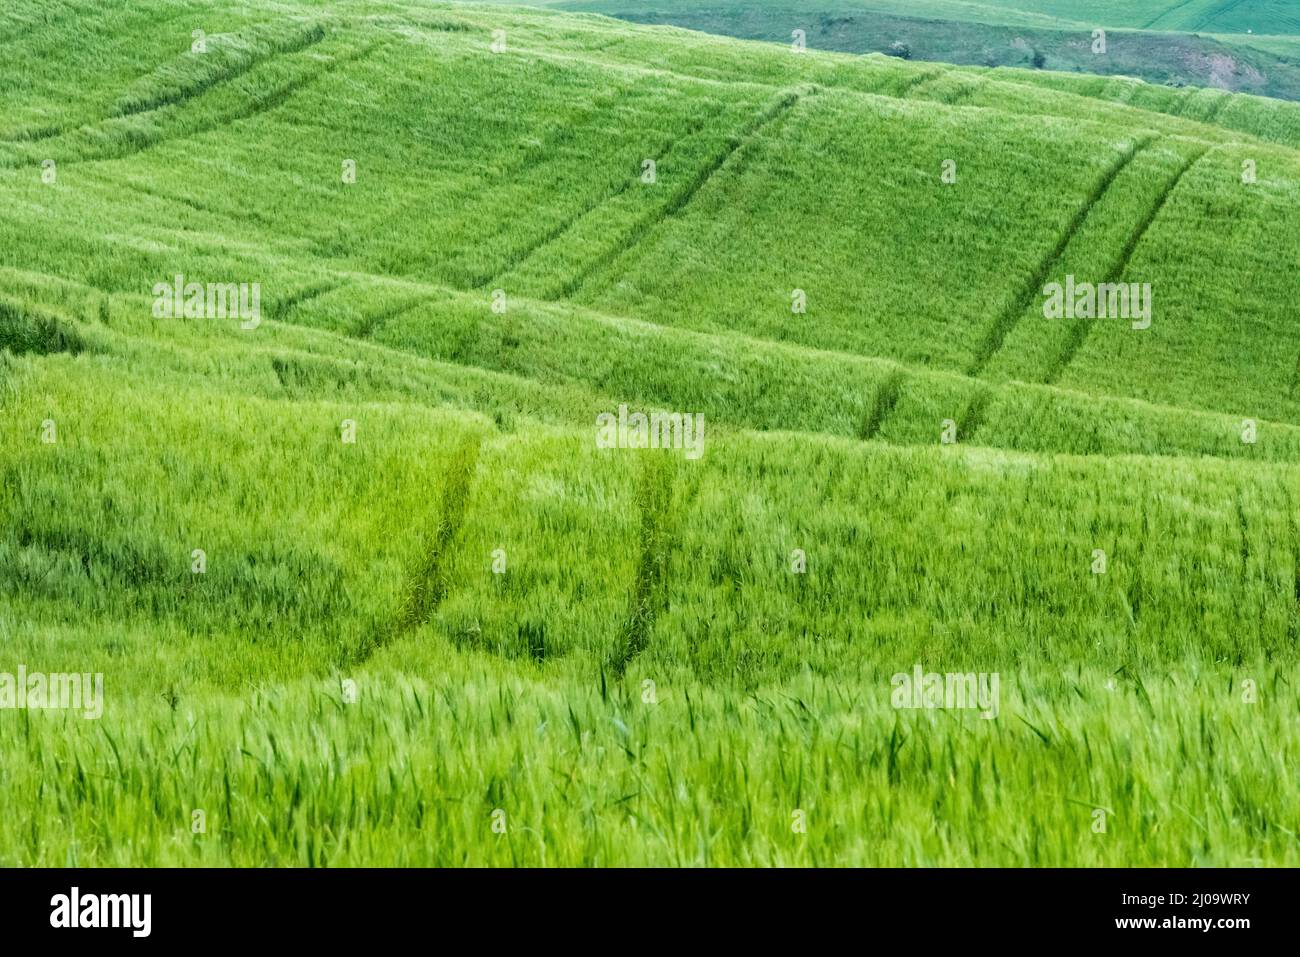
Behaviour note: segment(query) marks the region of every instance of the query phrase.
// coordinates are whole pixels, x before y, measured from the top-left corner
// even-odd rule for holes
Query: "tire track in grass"
[[[1197,31],[1202,29],[1216,19],[1231,12],[1241,5],[1244,0],[1226,0],[1228,1],[1212,12],[1195,26],[1191,28],[1191,31]]]
[[[909,85],[904,93],[900,94],[897,98],[902,99],[918,100],[934,103],[942,103],[943,100],[933,96],[924,89],[947,74],[946,70],[936,70],[929,73],[919,80]]]
[[[631,245],[635,245],[654,224],[671,215],[678,196],[670,198],[663,212],[644,218],[633,226],[629,246],[622,248],[616,245],[605,250],[557,286],[548,289],[542,298],[559,299],[571,297],[594,272],[616,259]],[[581,223],[586,217],[624,194],[633,184],[635,176],[622,182],[616,190],[601,200],[592,203],[569,222],[562,224],[545,237],[525,255],[502,271],[501,276],[525,266],[532,257]],[[702,129],[707,121],[701,121],[690,128],[682,139],[695,135]],[[669,139],[655,155],[662,157],[669,153],[675,141]],[[692,197],[702,184],[694,180],[686,189]],[[710,164],[710,176],[726,159],[725,155],[720,162]],[[751,136],[758,131],[752,126],[742,132],[741,136]],[[722,107],[718,103],[709,114],[710,118],[718,114]],[[733,136],[728,155],[735,152],[735,136]],[[689,201],[689,195],[680,205]]]
[[[1285,497],[1290,535],[1293,566],[1293,603],[1291,613],[1289,617],[1289,638],[1293,644],[1300,640],[1300,532],[1295,519],[1295,506],[1288,492]]]
[[[489,276],[471,284],[474,289],[486,290],[495,286],[511,273],[523,267],[542,250],[558,240],[598,209],[621,196],[630,186],[630,180],[621,183],[609,192],[590,201],[571,217],[558,223],[551,229],[542,234],[535,242],[507,259],[499,269]],[[664,148],[671,148],[670,142]],[[660,152],[655,155],[664,155]]]
[[[1143,569],[1147,542],[1151,531],[1148,511],[1144,503],[1142,507],[1141,519],[1142,525],[1137,547],[1137,554],[1132,566],[1133,576],[1122,594],[1133,630],[1137,629],[1140,617],[1142,605],[1145,594],[1145,581],[1143,575]]]
[[[932,72],[908,85],[904,91],[893,98],[900,99],[918,100],[949,106],[957,106],[983,88],[986,83],[983,78],[960,75],[953,75],[951,70],[940,69]],[[922,89],[951,76],[954,80],[953,88],[941,91],[930,89]],[[913,93],[920,93],[919,97],[913,97]]]
[[[66,2],[56,10],[50,10],[48,4],[41,10],[43,19],[21,20],[14,19],[15,27],[0,33],[0,44],[8,44],[27,37],[34,33],[40,33],[49,28],[62,26],[64,22],[75,17],[80,18],[96,11],[96,4],[79,5]]]
[[[265,215],[253,208],[241,208],[238,213],[225,211],[186,196],[168,193],[134,180],[123,179],[110,175],[101,170],[91,170],[87,175],[97,181],[108,190],[128,189],[138,194],[167,203],[178,204],[209,217],[219,218],[239,229],[246,229],[249,221],[265,226],[276,228],[282,227],[284,218]]]
[[[525,268],[542,251],[576,228],[590,216],[609,204],[617,200],[631,188],[637,177],[635,173],[630,177],[625,178],[606,194],[592,199],[572,217],[559,223],[540,237],[537,241],[513,256],[490,278],[478,284],[476,288],[487,290],[508,276]],[[700,132],[711,118],[716,116],[723,108],[722,102],[714,103],[707,116],[688,126],[684,134],[666,139],[653,155],[657,157],[665,157],[670,153],[675,144]],[[542,294],[541,298],[561,298],[566,294],[561,292],[554,295]],[[567,289],[567,281],[559,288]]]
[[[547,132],[545,141],[537,146],[525,151],[522,157],[490,180],[494,186],[511,179],[521,177],[531,169],[541,166],[558,152],[557,141],[573,135],[574,131],[609,112],[620,100],[633,92],[633,86],[625,85],[599,95],[586,106],[571,113]],[[522,265],[540,249],[556,240],[595,209],[621,195],[629,186],[629,181],[623,179],[611,190],[592,199],[573,215],[557,224],[523,248],[509,255],[504,263],[490,274],[482,274],[468,284],[471,288],[490,289],[508,274]],[[669,138],[654,156],[661,156],[671,149],[674,140]],[[714,107],[714,112],[721,108],[719,104]],[[686,136],[696,131],[688,129]]]
[[[425,548],[410,576],[406,597],[388,629],[373,629],[352,653],[347,663],[354,666],[363,663],[387,643],[429,622],[450,589],[450,560],[463,523],[473,477],[477,467],[482,440],[479,435],[465,438],[453,456],[443,477],[440,510],[437,520],[425,534]]]
[[[76,356],[84,352],[93,351],[74,323],[48,312],[0,298],[0,352],[7,351],[15,355],[32,355],[45,356],[63,353]]]
[[[1198,0],[1182,0],[1182,1],[1163,11],[1150,21],[1144,25],[1141,29],[1150,29],[1154,24],[1168,16],[1194,3],[1198,2]]]
[[[1011,330],[1027,310],[1047,279],[1058,264],[1070,242],[1086,220],[1092,210],[1107,192],[1115,180],[1137,155],[1153,141],[1155,135],[1146,135],[1136,140],[1118,156],[1087,196],[1082,206],[1077,210],[1054,247],[1041,262],[1022,291],[998,317],[986,332],[966,373],[973,377],[981,375],[988,363],[1001,347]]]
[[[75,122],[68,121],[44,126],[19,128],[0,133],[0,141],[10,144],[17,145],[44,139],[102,121],[107,117],[91,118]],[[183,18],[187,19],[193,17],[193,10],[181,6],[165,17],[150,18],[149,25],[150,30],[156,31]],[[104,11],[105,7],[92,5],[89,9],[96,12]],[[0,37],[0,48],[10,41],[6,37]],[[150,74],[146,73],[136,76],[134,82],[141,80]],[[81,17],[83,29],[90,25]],[[78,15],[85,12],[81,10],[75,10]],[[51,21],[48,25],[53,27],[56,23]]]
[[[985,421],[987,408],[993,396],[993,390],[987,387],[982,387],[975,390],[957,422],[957,438],[959,442],[968,442],[976,433]]]
[[[392,41],[384,39],[376,41],[348,55],[335,58],[317,68],[310,69],[264,94],[251,96],[248,102],[193,127],[155,135],[133,132],[129,141],[100,151],[71,157],[68,163],[115,160],[137,155],[162,144],[193,138],[272,111],[282,105],[292,96],[338,69],[367,58],[378,49]]]
[[[347,282],[336,280],[329,280],[309,285],[292,293],[276,302],[270,311],[272,321],[287,322],[290,314],[302,305],[343,287]]]
[[[1226,92],[1222,94],[1217,102],[1200,122],[1208,124],[1215,124],[1218,117],[1232,100],[1232,96]]]
[[[462,526],[471,483],[481,449],[481,440],[477,436],[463,441],[450,463],[442,484],[441,515],[428,537],[429,544],[420,565],[413,576],[407,600],[398,617],[398,631],[404,631],[426,623],[445,597],[450,585],[448,562],[449,554]]]
[[[304,72],[264,95],[253,97],[244,109],[231,112],[200,132],[205,132],[266,113],[277,108],[302,89],[322,79],[337,69],[366,59],[377,50],[394,41],[383,39],[368,44],[348,55],[336,57],[316,69]]]
[[[622,676],[630,662],[640,655],[648,645],[655,621],[665,599],[664,593],[668,561],[673,539],[669,518],[672,503],[673,475],[671,466],[655,453],[645,453],[649,456],[641,474],[637,497],[638,509],[640,513],[639,555],[628,612],[617,638],[617,644],[608,663],[608,669],[616,677]]]
[[[773,102],[738,133],[732,135],[724,149],[702,168],[683,190],[669,199],[660,212],[644,218],[634,226],[625,243],[608,249],[588,263],[566,282],[558,298],[570,298],[577,294],[597,272],[611,265],[638,245],[653,228],[679,214],[728,162],[756,140],[761,133],[790,112],[803,96],[812,95],[814,87],[782,90]]]
[[[1151,227],[1181,181],[1211,149],[1207,147],[1199,150],[1188,159],[1168,182],[1122,248],[1120,257],[1105,279],[1108,284],[1118,283],[1127,269],[1137,247]],[[1045,375],[1043,384],[1054,385],[1085,344],[1095,320],[1077,319],[1071,328],[1061,353]]]
[[[1184,113],[1188,106],[1193,96],[1199,91],[1194,89],[1189,91],[1185,90],[1180,92],[1180,94],[1170,106],[1165,114],[1176,118],[1185,119]]]
[[[905,376],[902,370],[896,370],[887,376],[876,390],[871,407],[864,419],[859,431],[859,438],[864,441],[871,440],[878,435],[885,421],[892,412],[900,397]]]
[[[411,311],[440,297],[432,295],[420,295],[415,298],[365,316],[357,328],[349,334],[355,338],[372,339],[385,324]]]
[[[14,372],[14,363],[10,355],[5,350],[0,350],[0,410],[4,409],[8,401],[17,391],[16,378]],[[8,483],[0,481],[0,487],[4,487]]]
[[[946,105],[951,106],[957,106],[961,104],[972,96],[983,87],[982,81],[972,81],[963,86],[952,94],[951,98],[946,101]]]
[[[266,50],[217,68],[210,74],[204,74],[181,82],[173,88],[159,90],[129,99],[124,95],[110,114],[109,118],[129,117],[171,106],[180,106],[210,90],[225,84],[280,56],[302,52],[322,42],[329,35],[323,24],[315,23],[282,39],[271,38],[267,43]]]
[[[541,250],[555,242],[598,209],[621,196],[629,187],[629,182],[623,182],[607,193],[588,202],[570,218],[563,220],[539,236],[536,241],[508,258],[493,274],[471,284],[471,288],[485,290],[496,286],[506,276],[525,265]]]
[[[916,76],[911,79],[895,94],[895,98],[904,99],[910,98],[910,94],[919,87],[941,76],[945,71],[941,69],[931,69],[929,70],[919,70]]]
[[[1249,524],[1243,500],[1239,493],[1236,504],[1236,508],[1240,537],[1241,576],[1243,583],[1248,579],[1248,569],[1251,556],[1249,537]]]
[[[29,131],[18,139],[8,139],[15,143],[34,143],[113,120],[136,116],[156,111],[169,106],[183,106],[186,102],[239,77],[280,56],[301,52],[323,41],[328,35],[322,24],[312,24],[308,29],[279,41],[270,41],[265,52],[251,55],[212,72],[180,83],[176,88],[155,91],[133,100],[124,100],[129,95],[124,92],[106,116],[84,122],[59,124]]]

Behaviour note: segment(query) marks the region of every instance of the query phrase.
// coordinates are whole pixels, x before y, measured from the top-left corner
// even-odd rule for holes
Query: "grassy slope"
[[[1261,100],[1224,98],[1254,133],[932,65],[786,52],[587,18],[473,7],[202,5],[151,0],[96,13],[109,37],[143,20],[177,25],[88,62],[69,59],[74,5],[8,10],[0,28],[25,54],[5,77],[0,219],[0,635],[13,666],[105,671],[111,700],[103,722],[0,711],[6,737],[0,859],[10,863],[1295,863],[1294,742],[1299,434],[1293,291],[1300,157]],[[1148,332],[1047,324],[1025,296],[1042,277],[1117,271],[1157,285],[1157,318]],[[701,461],[595,450],[589,423],[621,401],[707,413],[710,445]],[[1001,718],[892,711],[888,677],[918,661],[935,670],[1002,671]],[[176,274],[263,284],[264,325],[152,320],[148,288]],[[216,57],[186,55],[192,23],[208,30]],[[944,157],[960,163],[956,187],[937,183]],[[1258,185],[1239,183],[1242,157],[1260,162]],[[1258,445],[1238,440],[1244,416],[1260,420]],[[1096,806],[1114,811],[1107,835],[1090,831]],[[659,159],[655,186],[637,181],[643,157]],[[208,810],[209,834],[188,833],[194,807]],[[959,445],[938,444],[943,419],[958,422]],[[808,314],[789,313],[793,287],[809,292]],[[793,548],[809,553],[807,575],[788,573]],[[341,159],[357,159],[358,183],[339,183]],[[1105,577],[1088,573],[1095,547],[1111,558]],[[359,423],[356,446],[338,441],[343,419]],[[790,832],[792,809],[809,812],[808,834]],[[190,573],[192,549],[208,552],[207,575]],[[59,161],[56,184],[39,181],[44,157]],[[506,28],[509,53],[487,51],[496,28]],[[358,703],[341,702],[340,679],[358,682]],[[495,287],[510,297],[504,316],[487,308]],[[508,834],[490,831],[492,809],[507,810]],[[38,441],[43,419],[58,423],[58,443]],[[1242,703],[1241,680],[1258,682],[1260,701]]]
[[[1295,34],[1300,32],[1300,18],[1289,0],[860,0],[855,6],[861,8],[888,9],[896,13],[947,19],[1046,27],[1063,26],[1072,27],[1102,25],[1133,29],[1157,29],[1214,33]],[[823,0],[790,0],[789,6],[816,7]]]
[[[1288,0],[1143,0],[1089,0],[1082,4],[1074,0],[980,0],[974,7],[997,12],[997,16],[1040,15],[1059,20],[1103,23],[1122,27],[1227,33],[1292,34],[1300,32],[1300,16]],[[922,0],[913,7],[926,7],[936,0]]]
[[[803,29],[808,46],[829,51],[892,53],[900,43],[912,59],[956,64],[1137,77],[1153,84],[1174,87],[1206,87],[1294,100],[1300,99],[1300,50],[1294,37],[1225,32],[1214,36],[1176,25],[1138,29],[1141,25],[1101,3],[1091,7],[1078,23],[1021,15],[1017,8],[892,3],[888,0],[846,3],[835,0],[768,0],[755,4],[702,4],[677,0],[572,0],[560,7],[606,13],[636,22],[669,24],[736,37],[790,43],[793,29]],[[1104,54],[1093,51],[1092,29],[1103,26],[1109,31]],[[1297,31],[1285,16],[1267,20],[1281,31]]]

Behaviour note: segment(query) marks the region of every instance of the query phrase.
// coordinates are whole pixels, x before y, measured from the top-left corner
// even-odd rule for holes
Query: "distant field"
[[[1300,34],[1300,12],[1290,0],[981,0],[977,3],[949,3],[944,0],[908,0],[907,6],[918,11],[932,7],[938,9],[970,10],[973,17],[995,12],[998,17],[1041,15],[1064,21],[1101,23],[1122,27],[1219,33]],[[904,0],[882,0],[900,7]],[[873,4],[881,0],[866,0]]]
[[[1177,13],[1148,24],[1132,14],[1143,3],[1025,4],[900,3],[893,0],[761,0],[757,2],[700,4],[683,0],[573,0],[558,6],[604,13],[639,23],[669,24],[736,37],[790,43],[793,30],[804,30],[807,44],[817,49],[862,53],[875,52],[954,64],[1138,77],[1153,84],[1215,88],[1293,100],[1300,99],[1300,43],[1295,36],[1247,36],[1245,28],[1188,26]],[[1293,15],[1256,4],[1257,21],[1280,33],[1300,33]],[[1032,10],[1054,10],[1059,6],[1074,11],[1077,20],[1053,19]],[[1093,30],[1101,26],[1108,31],[1105,52],[1093,50]]]
[[[1300,34],[1300,14],[1291,0],[975,0],[858,0],[844,7],[885,10],[908,15],[979,22],[1050,26],[1102,25],[1133,29],[1213,33]],[[817,8],[824,0],[794,0],[786,5]],[[662,6],[665,0],[658,0],[653,6]]]
[[[0,320],[0,671],[104,673],[105,714],[0,710],[0,865],[1296,865],[1300,602],[1300,312],[1300,106],[1273,99],[1032,70],[968,68],[776,46],[571,12],[393,0],[97,3],[13,0],[0,19]],[[598,447],[596,417],[624,406],[705,416],[704,453]],[[892,679],[915,668],[1000,676],[997,714],[895,707]],[[1152,287],[1151,321],[1044,317],[1044,288],[1071,279]],[[158,285],[258,284],[258,321],[159,315]]]

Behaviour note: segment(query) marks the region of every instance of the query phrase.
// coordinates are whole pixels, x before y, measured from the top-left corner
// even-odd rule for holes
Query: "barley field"
[[[0,865],[421,866],[1294,866],[1300,863],[1300,285],[1300,104],[1213,90],[1164,89],[1124,79],[954,66],[751,42],[569,10],[409,0],[8,0],[0,20],[0,374]],[[1149,315],[1047,318],[1044,289],[1074,281],[1150,288]],[[701,449],[604,447],[599,418],[629,411],[695,417]],[[22,673],[103,675],[99,709],[18,706],[4,679]],[[1284,4],[1191,4],[1159,25],[1229,32],[1252,10],[1296,34]],[[914,673],[992,680],[994,699],[956,706],[898,692]],[[1114,3],[1131,27],[1171,4]],[[1065,18],[1073,3],[984,3]]]

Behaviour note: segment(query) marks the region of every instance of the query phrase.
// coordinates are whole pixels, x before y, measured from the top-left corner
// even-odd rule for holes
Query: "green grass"
[[[1102,26],[1135,29],[1231,34],[1244,33],[1284,35],[1300,33],[1300,16],[1287,0],[1105,0],[859,0],[854,9],[886,10],[894,13],[945,20],[1060,28]],[[787,8],[827,10],[826,0],[780,0]],[[653,8],[662,9],[674,0],[656,0]]]
[[[1211,88],[1295,100],[1300,99],[1300,19],[1284,4],[1215,3],[1212,10],[1198,0],[1188,3],[1074,2],[1054,8],[1069,15],[1064,19],[1034,11],[1034,3],[979,4],[906,0],[762,0],[758,2],[701,4],[684,0],[561,0],[556,7],[609,14],[638,23],[668,24],[729,36],[791,44],[794,30],[802,30],[806,44],[813,49],[904,56],[917,60],[987,67],[1139,78],[1158,88]],[[1093,49],[1093,30],[1107,30],[1105,51]]]
[[[1082,3],[1071,0],[980,0],[959,6],[991,12],[996,10],[1000,16],[1039,15],[1059,20],[1087,23],[1094,22],[1134,28],[1216,32],[1223,33],[1293,34],[1300,30],[1300,19],[1292,5],[1282,0],[1117,0],[1086,0]],[[953,6],[943,0],[922,0],[915,8]]]
[[[0,863],[14,865],[1294,865],[1300,862],[1294,787],[1300,598],[1300,349],[1294,342],[1300,128],[1290,104],[1222,93],[1157,101],[1124,81],[970,69],[781,48],[576,14],[485,5],[388,2],[51,4],[20,1],[0,15],[0,35],[17,52],[0,81],[0,670],[104,672],[105,716],[0,710]],[[1044,320],[1040,286],[1070,276],[1152,283],[1157,305],[1151,328]],[[705,414],[705,455],[597,448],[594,416],[622,405]],[[927,670],[1000,674],[999,715],[893,709],[890,678],[919,664]],[[154,318],[151,288],[179,274],[196,281],[261,283],[262,323]],[[192,29],[206,30],[209,53],[188,54]],[[88,16],[100,45],[81,48]]]

